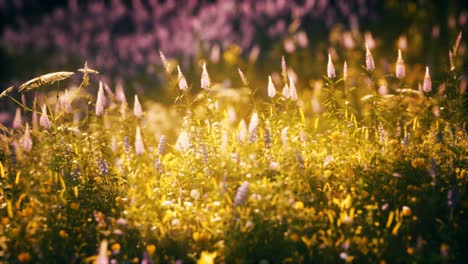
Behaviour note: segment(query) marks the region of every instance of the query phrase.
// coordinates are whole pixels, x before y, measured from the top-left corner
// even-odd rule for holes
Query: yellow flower
[[[412,247],[408,247],[407,250],[407,254],[409,255],[413,255],[414,253],[414,249]]]
[[[18,258],[18,261],[22,263],[27,262],[29,262],[31,259],[31,255],[27,252],[23,252],[19,254],[17,258]]]
[[[299,240],[299,235],[295,233],[294,233],[290,235],[290,240],[294,242],[298,242]]]
[[[401,214],[404,216],[410,216],[412,213],[411,208],[407,206],[403,206],[402,209]]]
[[[146,246],[146,250],[149,255],[153,255],[154,254],[156,250],[156,246],[152,244],[150,244]]]
[[[114,243],[111,247],[112,252],[120,252],[121,247],[119,243]]]
[[[59,235],[61,238],[65,238],[68,237],[68,233],[64,230],[63,229],[59,231]]]
[[[217,252],[213,252],[213,253],[207,251],[203,251],[201,254],[200,258],[198,259],[197,264],[213,264],[215,263],[214,260],[217,255]]]
[[[298,201],[294,203],[294,208],[297,210],[302,210],[304,208],[304,204],[300,201]]]

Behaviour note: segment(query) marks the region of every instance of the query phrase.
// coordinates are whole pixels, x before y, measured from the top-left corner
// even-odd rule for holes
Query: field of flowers
[[[450,65],[444,80],[433,81],[429,66],[424,74],[416,76],[406,70],[403,54],[399,50],[392,76],[379,76],[371,49],[366,47],[360,67],[348,67],[346,61],[336,61],[329,53],[322,80],[311,83],[311,87],[297,87],[299,77],[283,58],[278,64],[279,80],[265,75],[265,87],[250,87],[248,76],[238,69],[241,88],[226,88],[210,80],[210,64],[202,63],[199,86],[188,81],[178,65],[160,53],[174,101],[170,106],[153,103],[141,104],[137,94],[127,98],[122,86],[111,87],[97,80],[98,72],[85,66],[74,72],[55,72],[37,77],[17,87],[2,91],[1,100],[12,100],[18,106],[12,127],[1,127],[0,164],[0,260],[5,263],[46,262],[66,263],[115,261],[123,263],[306,263],[355,262],[359,263],[458,262],[465,257],[467,216],[468,136],[466,129],[466,79],[462,79],[457,54],[461,33],[450,52]],[[409,75],[420,81],[419,90],[404,85]],[[78,78],[82,82],[77,86],[66,87],[67,78]],[[96,97],[86,91],[86,87],[99,87]]]
[[[395,34],[397,38],[388,43],[359,27],[359,16],[372,16],[372,1],[336,1],[341,9],[334,9],[321,0],[322,10],[306,1],[280,5],[259,5],[262,20],[249,11],[256,1],[240,1],[244,7],[231,12],[232,1],[187,1],[187,8],[174,10],[173,1],[148,1],[154,9],[149,9],[140,1],[133,1],[133,11],[117,0],[108,4],[90,1],[83,13],[76,1],[70,0],[69,6],[30,28],[24,22],[19,30],[5,29],[2,40],[12,52],[24,52],[36,45],[63,52],[49,54],[52,71],[39,74],[34,70],[26,79],[0,91],[0,112],[0,263],[199,263],[463,263],[468,257],[468,188],[468,76],[466,71],[468,50],[466,36],[456,28],[466,26],[467,12],[449,18],[448,30],[436,24],[429,28],[417,27],[420,18],[415,15],[415,25]],[[300,25],[309,20],[311,9],[317,17],[330,14],[328,39],[318,40]],[[120,19],[131,20],[140,30],[112,34],[109,25],[116,25]],[[334,24],[339,12],[352,17],[350,28]],[[259,41],[255,26],[262,27],[269,34]],[[75,54],[89,59],[72,68]],[[212,16],[217,18],[214,29],[203,31],[209,21]],[[87,21],[65,38],[66,32],[80,21]],[[0,14],[9,8],[9,1],[0,1]],[[166,19],[172,22],[146,30]],[[300,8],[311,8],[298,15]]]

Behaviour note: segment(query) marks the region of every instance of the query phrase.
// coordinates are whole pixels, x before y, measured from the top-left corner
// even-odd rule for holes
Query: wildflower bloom
[[[25,151],[29,151],[32,150],[33,143],[32,140],[30,132],[29,124],[27,123],[26,122],[26,126],[22,141],[23,141],[23,147]]]
[[[404,62],[402,56],[400,48],[398,51],[398,56],[396,64],[396,68],[395,73],[397,78],[400,79],[404,78],[406,75],[406,71]]]
[[[376,43],[374,38],[373,37],[372,33],[367,31],[367,32],[364,33],[364,38],[366,45],[368,45],[369,48],[372,49],[375,47]]]
[[[375,66],[373,56],[371,52],[367,43],[366,44],[366,69],[369,71],[371,71],[375,70]]]
[[[211,50],[210,53],[210,61],[214,63],[218,63],[220,59],[220,56],[221,50],[219,45],[214,45]]]
[[[135,93],[135,96],[134,109],[133,109],[135,117],[141,118],[140,117],[142,116],[143,112],[142,113],[142,108],[137,95]]]
[[[302,48],[306,48],[308,46],[309,40],[308,42],[308,37],[306,33],[307,32],[302,31],[298,33],[296,37],[297,39],[298,45]]]
[[[276,93],[276,89],[274,85],[270,74],[268,84],[268,96],[273,98],[274,96],[275,98]]]
[[[158,155],[162,155],[164,152],[166,141],[166,136],[164,135],[162,135],[159,140],[158,147]]]
[[[330,52],[328,55],[327,72],[327,76],[330,80],[331,79],[336,77],[336,73],[332,60]]]
[[[296,101],[297,101],[298,98],[297,94],[297,90],[292,77],[291,75],[289,78],[289,93],[291,100]]]
[[[164,54],[160,51],[159,50],[159,54],[163,65],[165,69],[166,73],[171,73],[172,70],[169,63],[168,62]]]
[[[297,101],[297,92],[296,85],[294,83],[294,76],[293,77],[294,72],[290,72],[288,73],[289,79],[289,95],[293,101]]]
[[[107,255],[108,242],[105,238],[104,240],[102,240],[99,248],[99,252],[96,258],[96,264],[105,264],[109,263],[109,259]]]
[[[345,60],[343,67],[343,80],[346,81],[348,77],[348,70],[347,63]]]
[[[177,67],[178,71],[179,88],[182,91],[188,91],[188,86],[185,78],[181,71],[179,66]]]
[[[17,129],[21,128],[22,124],[21,109],[18,107],[16,110],[15,116],[13,122],[13,128]]]
[[[145,150],[144,144],[142,138],[140,128],[139,126],[136,127],[135,144],[135,153],[138,155],[144,154]]]
[[[257,112],[254,112],[251,117],[250,122],[248,128],[249,135],[249,139],[251,142],[255,142],[257,139],[257,130],[259,122],[259,117]]]
[[[250,185],[251,184],[247,181],[246,181],[242,183],[242,184],[238,189],[235,196],[234,201],[234,206],[238,206],[244,203],[247,197]]]
[[[208,90],[211,85],[211,83],[209,75],[206,68],[206,63],[204,63],[201,77],[201,88],[207,90]]]
[[[100,82],[97,97],[96,103],[95,112],[97,116],[101,116],[103,114],[106,101],[104,92],[102,82]]]
[[[123,104],[127,102],[123,87],[121,84],[119,84],[116,86],[115,97],[116,101],[121,103]]]
[[[429,71],[429,67],[426,67],[425,78],[424,76],[423,87],[423,91],[427,93],[431,92],[432,88],[431,76],[430,75]]]
[[[49,129],[51,126],[52,125],[50,120],[47,114],[47,108],[45,104],[43,104],[42,108],[42,112],[41,116],[39,120],[40,125],[44,128],[47,129]]]

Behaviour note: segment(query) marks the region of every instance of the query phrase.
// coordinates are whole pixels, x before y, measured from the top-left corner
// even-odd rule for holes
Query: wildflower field
[[[468,232],[468,135],[467,131],[468,111],[466,63],[467,45],[462,30],[446,41],[451,44],[432,63],[414,62],[405,36],[396,41],[396,49],[376,51],[376,42],[370,32],[339,32],[336,42],[332,31],[326,47],[315,54],[308,49],[307,34],[299,32],[280,40],[269,56],[255,58],[242,56],[242,47],[235,45],[200,53],[188,63],[176,56],[166,56],[165,49],[156,50],[158,78],[163,79],[157,100],[146,95],[152,87],[133,89],[128,82],[109,82],[104,70],[84,61],[79,68],[63,67],[31,77],[0,92],[0,104],[14,105],[11,122],[0,126],[0,263],[271,263],[462,263],[467,258]],[[118,74],[125,70],[126,65],[118,65]]]

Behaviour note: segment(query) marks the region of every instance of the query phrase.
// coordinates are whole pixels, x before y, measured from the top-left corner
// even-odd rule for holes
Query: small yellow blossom
[[[217,252],[213,252],[213,253],[207,251],[203,251],[201,254],[200,258],[198,259],[197,264],[213,264],[215,263],[214,260],[217,255]]]

